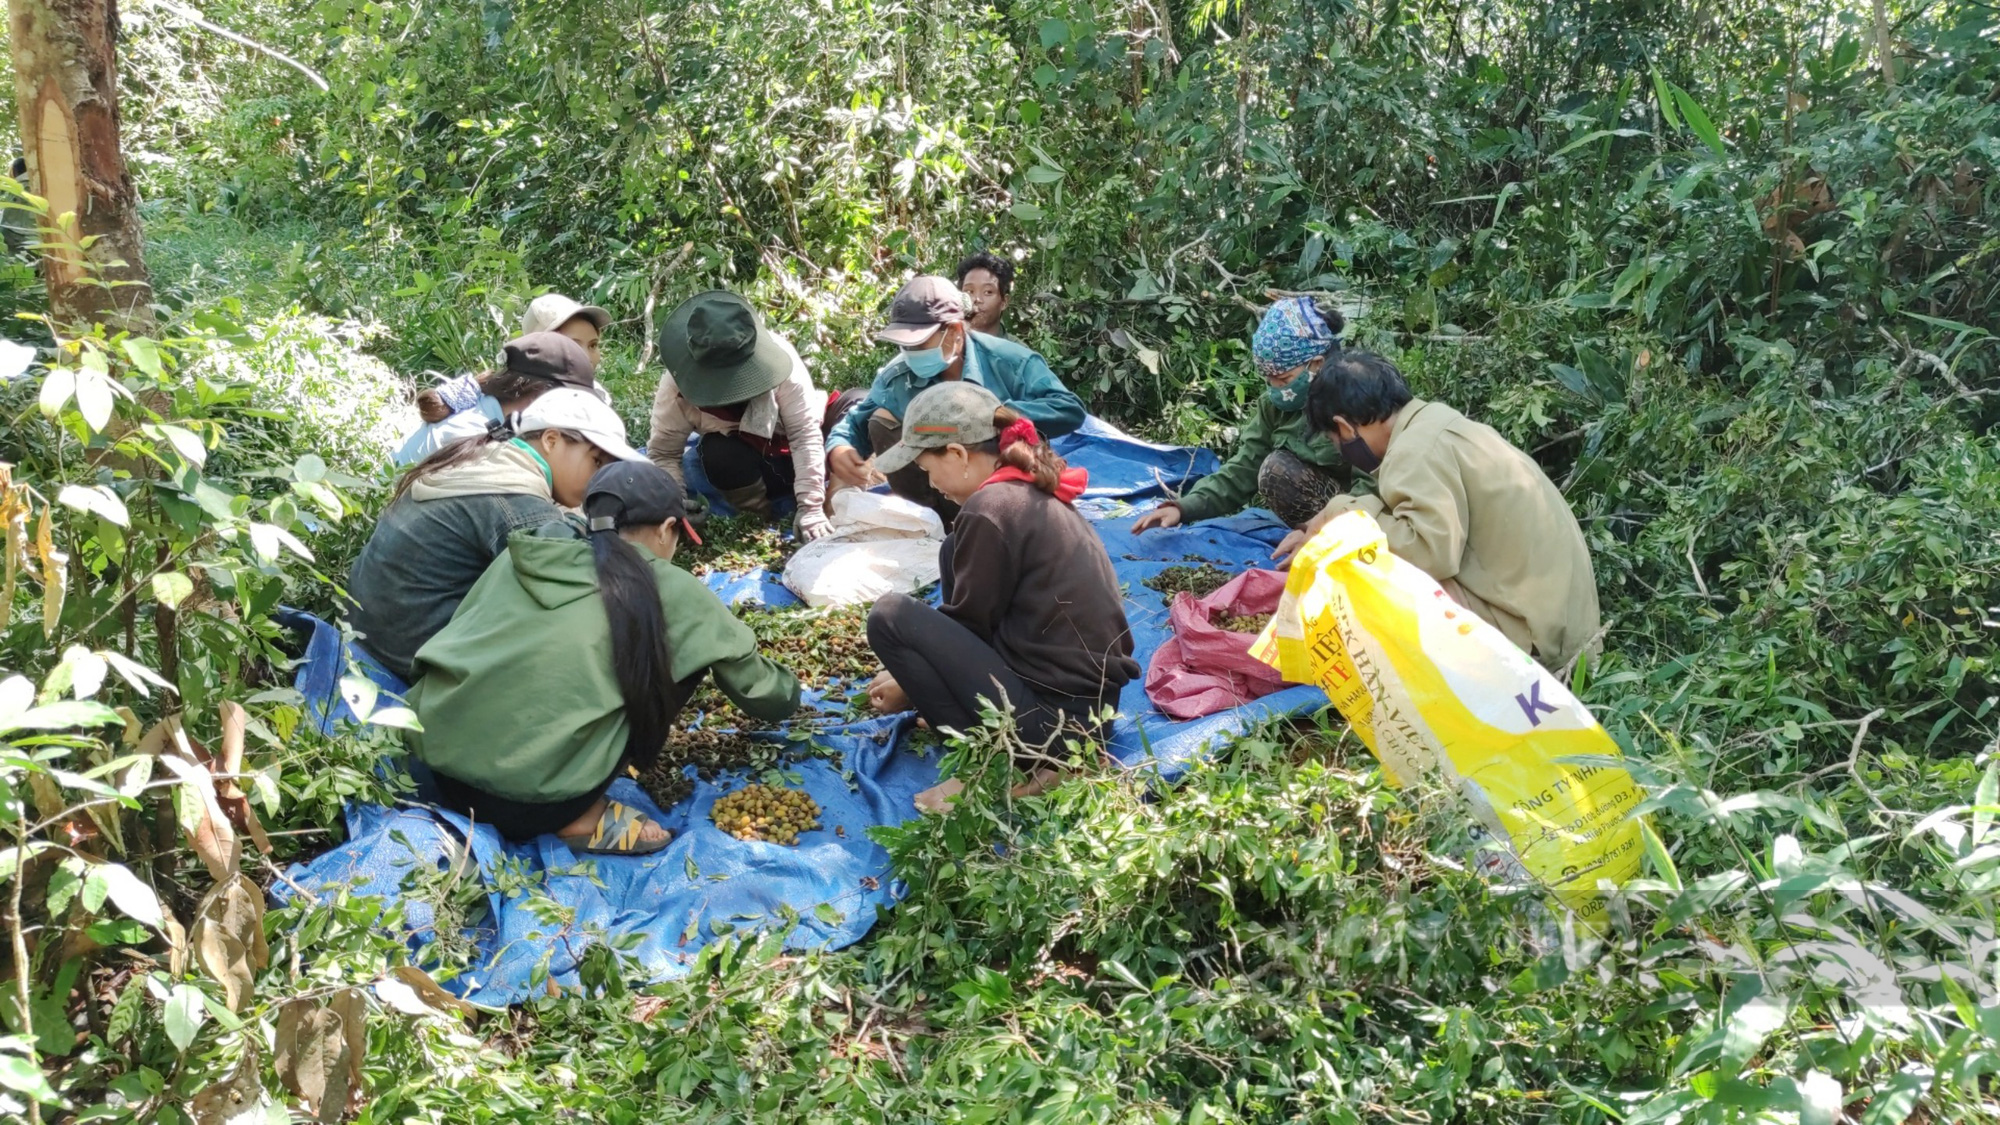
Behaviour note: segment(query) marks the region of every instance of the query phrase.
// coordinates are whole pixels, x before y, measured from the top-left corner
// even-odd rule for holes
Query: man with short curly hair
[[[987,252],[979,252],[967,257],[958,265],[955,279],[959,289],[973,300],[974,312],[967,325],[971,330],[1010,339],[1001,322],[1008,306],[1016,268],[1011,261]]]

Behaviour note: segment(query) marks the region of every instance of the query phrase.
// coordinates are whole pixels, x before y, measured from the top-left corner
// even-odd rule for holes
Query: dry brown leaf
[[[403,966],[392,970],[391,978],[378,983],[377,990],[386,1002],[407,1014],[452,1013],[467,1016],[475,1014],[476,1009],[444,989],[426,972],[413,966]]]
[[[246,1035],[242,1057],[231,1077],[212,1084],[195,1095],[190,1106],[196,1125],[253,1125],[264,1120],[264,1092],[259,1078],[260,1070],[256,1039]]]
[[[170,740],[178,733],[181,727],[181,717],[177,714],[166,716],[145,731],[135,746],[135,752],[152,756],[160,756],[165,752]]]
[[[242,771],[247,714],[241,705],[233,701],[223,701],[220,706],[220,719],[222,731],[222,751],[220,760],[224,774],[234,775]],[[234,791],[235,786],[232,780],[225,783]]]
[[[247,877],[239,873],[210,890],[199,906],[190,943],[196,960],[205,972],[224,986],[226,1003],[232,1012],[239,1011],[252,995],[256,973],[269,965],[269,950],[261,928],[265,909],[262,895]]]
[[[53,538],[53,524],[52,509],[45,505],[36,533],[36,553],[42,564],[44,588],[43,621],[45,636],[52,636],[59,624],[66,593],[66,569],[69,555],[55,549]]]
[[[225,701],[221,704],[222,752],[218,760],[210,763],[212,769],[219,767],[222,774],[216,781],[218,802],[238,830],[247,833],[262,854],[271,855],[272,848],[259,818],[234,776],[242,773],[247,715],[241,705],[233,701]]]
[[[13,485],[11,477],[11,465],[0,464],[0,522],[4,522],[4,542],[0,547],[4,552],[4,581],[0,583],[0,630],[11,624],[11,613],[18,576],[28,557],[27,522],[31,509],[26,497],[25,486]]]
[[[293,1000],[280,1005],[274,1035],[274,1066],[279,1077],[289,1088],[291,1084],[286,1074],[295,1067],[295,1050],[300,1026],[306,1014],[315,1008],[314,1002],[307,1000]]]
[[[87,807],[85,811],[98,833],[108,844],[113,855],[122,857],[128,853],[122,830],[124,809],[119,805],[107,803],[97,803]]]
[[[86,811],[116,855],[123,856],[127,850],[123,830],[125,808],[115,804],[102,803],[89,806]],[[150,779],[152,764],[150,760],[141,759],[106,780],[122,791],[134,791]],[[133,750],[141,740],[144,729],[143,723],[129,706],[121,706],[115,709],[125,724],[121,739],[125,749]]]
[[[125,724],[121,734],[121,741],[128,750],[137,746],[144,731],[144,726],[134,710],[129,706],[120,706],[114,709]]]
[[[287,1089],[304,1100],[307,1111],[321,1122],[338,1121],[343,1115],[353,1088],[356,1069],[345,1020],[339,1011],[307,1001],[295,1001],[281,1008],[276,1034],[276,1065],[278,1074]]]
[[[224,882],[237,873],[240,857],[240,846],[230,821],[220,804],[213,774],[206,763],[207,755],[188,739],[177,719],[164,720],[162,726],[171,723],[170,736],[160,758],[182,781],[184,789],[191,791],[200,811],[195,824],[182,826],[189,836],[190,845],[200,857],[217,883]]]
[[[45,773],[35,772],[28,775],[29,785],[36,813],[39,818],[46,819],[52,818],[62,812],[65,806],[59,786]]]
[[[350,988],[336,993],[329,1001],[328,1008],[340,1016],[348,1048],[350,1086],[358,1095],[362,1080],[362,1066],[366,1053],[366,1024],[367,1004],[365,996],[360,989]]]
[[[189,949],[188,934],[175,917],[171,910],[164,912],[162,932],[169,942],[169,968],[171,976],[178,979],[186,973]]]

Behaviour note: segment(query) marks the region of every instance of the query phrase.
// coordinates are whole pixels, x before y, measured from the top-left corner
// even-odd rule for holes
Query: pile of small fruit
[[[663,754],[651,770],[641,773],[634,769],[631,773],[640,786],[661,810],[670,810],[692,795],[694,780],[684,772],[683,763],[668,760]]]
[[[1165,599],[1170,605],[1176,594],[1183,591],[1191,593],[1197,598],[1205,597],[1231,580],[1234,575],[1211,564],[1205,563],[1199,566],[1171,566],[1144,581],[1144,585],[1165,595]]]
[[[758,784],[753,784],[718,798],[712,809],[712,822],[721,830],[742,841],[763,841],[786,845],[796,845],[801,834],[819,828],[821,809],[811,797],[802,791]]]
[[[1226,631],[1253,634],[1261,633],[1273,615],[1269,613],[1236,616],[1226,611],[1218,611],[1211,619],[1211,623]]]
[[[632,775],[661,809],[671,809],[692,794],[694,780],[684,768],[693,765],[695,777],[713,783],[726,774],[781,769],[813,758],[835,758],[837,753],[805,737],[790,738],[782,741],[754,738],[736,730],[680,729],[673,732],[651,770]]]

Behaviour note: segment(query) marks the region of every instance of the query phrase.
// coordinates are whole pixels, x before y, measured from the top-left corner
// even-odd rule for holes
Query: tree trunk
[[[1877,56],[1881,75],[1885,85],[1893,88],[1896,84],[1895,63],[1890,26],[1886,8],[1886,0],[1873,0],[1872,10]]]
[[[138,198],[120,147],[115,49],[119,26],[115,0],[10,0],[12,55],[29,189],[49,200],[49,213],[43,223],[43,262],[52,319],[60,333],[71,334],[99,322],[109,331],[153,331],[152,292],[144,264]]]

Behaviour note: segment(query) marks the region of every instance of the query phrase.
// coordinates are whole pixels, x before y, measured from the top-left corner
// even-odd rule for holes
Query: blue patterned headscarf
[[[1252,353],[1260,374],[1268,377],[1277,375],[1319,357],[1337,337],[1309,297],[1285,297],[1277,300],[1265,313],[1252,338]]]

